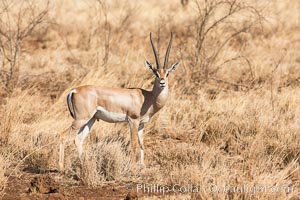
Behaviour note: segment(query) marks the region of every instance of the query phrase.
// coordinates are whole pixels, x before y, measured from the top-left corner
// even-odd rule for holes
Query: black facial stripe
[[[154,71],[155,75],[159,78],[160,78],[160,76],[158,72],[156,71]]]

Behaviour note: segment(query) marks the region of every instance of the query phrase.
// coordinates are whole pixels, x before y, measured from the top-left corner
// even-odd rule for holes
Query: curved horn
[[[171,31],[171,35],[169,43],[165,56],[164,64],[163,68],[165,69],[168,65],[168,60],[170,51],[172,44],[173,37],[173,33]]]
[[[152,35],[150,31],[150,40],[152,47],[156,62],[156,66],[159,70],[160,66],[159,60],[158,56],[157,51],[152,40]]]

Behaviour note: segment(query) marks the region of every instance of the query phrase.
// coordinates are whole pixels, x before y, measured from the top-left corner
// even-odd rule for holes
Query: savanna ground
[[[300,193],[300,52],[300,2],[296,0],[257,1],[253,0],[193,0],[184,5],[179,1],[138,1],[72,0],[34,1],[0,0],[0,7],[0,135],[0,195],[4,199],[220,199],[300,199]],[[57,172],[58,150],[58,134],[70,125],[72,120],[66,107],[66,95],[72,87],[88,84],[117,87],[140,87],[151,90],[154,77],[144,64],[145,59],[154,60],[149,38],[152,31],[162,61],[170,33],[174,32],[174,41],[170,56],[170,64],[180,60],[180,66],[170,76],[170,92],[167,104],[145,127],[145,168],[133,165],[129,167],[130,144],[129,129],[127,124],[111,124],[99,121],[94,126],[85,144],[85,162],[81,165],[72,139],[68,144],[66,151],[66,171],[62,173]],[[198,187],[198,192],[174,192],[162,193],[137,191],[138,184],[166,186]],[[242,186],[249,189],[242,192]]]

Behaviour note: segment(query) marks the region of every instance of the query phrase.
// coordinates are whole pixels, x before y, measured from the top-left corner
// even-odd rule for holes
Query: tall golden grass
[[[89,84],[117,87],[140,87],[151,90],[154,77],[144,66],[145,59],[153,59],[151,47],[148,40],[149,32],[153,32],[162,59],[168,38],[171,31],[175,34],[174,44],[170,56],[170,62],[180,61],[180,65],[170,78],[170,92],[167,104],[145,127],[145,158],[146,168],[140,169],[137,165],[129,169],[130,139],[127,124],[110,124],[101,121],[95,124],[85,145],[85,161],[81,167],[71,136],[66,151],[66,163],[67,175],[76,175],[89,187],[99,187],[111,182],[119,182],[123,184],[130,182],[166,185],[186,185],[191,184],[205,186],[213,185],[250,186],[264,185],[270,188],[276,186],[287,186],[294,189],[272,193],[268,192],[249,193],[245,192],[203,192],[184,194],[178,198],[208,199],[299,199],[300,172],[299,168],[300,142],[300,75],[300,57],[299,52],[300,31],[299,16],[300,4],[297,0],[257,2],[253,0],[237,1],[237,5],[243,8],[216,25],[204,36],[201,27],[205,31],[219,19],[228,14],[229,4],[219,5],[220,0],[204,1],[191,1],[183,7],[180,1],[96,1],[54,0],[49,3],[46,15],[22,41],[16,60],[17,70],[14,74],[13,90],[8,89],[10,62],[1,51],[0,131],[0,191],[4,191],[8,177],[16,172],[21,173],[24,168],[39,170],[57,169],[58,149],[57,137],[60,132],[69,126],[72,120],[68,112],[65,100],[67,92],[74,86]],[[1,5],[1,23],[8,23],[7,11],[12,18],[18,17],[20,1],[3,1]],[[47,1],[28,1],[31,9],[33,15],[44,11]],[[214,9],[207,19],[203,21],[205,10],[210,6]],[[2,34],[0,38],[5,50],[9,47]],[[5,4],[11,8],[5,11]],[[157,197],[144,197],[151,200]],[[223,1],[231,3],[236,1]]]

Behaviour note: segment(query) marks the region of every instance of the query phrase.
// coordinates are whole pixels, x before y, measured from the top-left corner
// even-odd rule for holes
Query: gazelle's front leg
[[[143,134],[144,124],[142,123],[140,123],[138,129],[138,138],[140,150],[140,159],[141,165],[145,166],[144,165],[144,151],[143,138]]]
[[[136,163],[136,155],[138,139],[138,134],[139,120],[131,120],[130,118],[129,123],[130,127],[131,141],[131,158],[130,162],[132,163]]]

